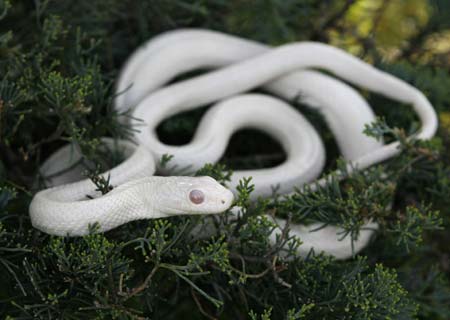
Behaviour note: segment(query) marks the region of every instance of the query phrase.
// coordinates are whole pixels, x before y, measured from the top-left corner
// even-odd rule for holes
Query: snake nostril
[[[221,200],[222,204],[225,204],[225,200]]]

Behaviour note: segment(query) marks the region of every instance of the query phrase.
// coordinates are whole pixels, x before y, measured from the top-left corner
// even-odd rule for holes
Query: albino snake
[[[357,91],[341,81],[311,68],[323,69],[355,85],[412,106],[422,122],[421,130],[414,136],[420,140],[433,137],[437,127],[437,117],[431,105],[422,93],[410,85],[384,72],[380,71],[339,49],[324,44],[311,42],[293,43],[274,48],[240,38],[206,30],[177,30],[160,35],[142,46],[132,55],[119,77],[115,105],[118,112],[132,111],[131,125],[140,130],[135,135],[136,144],[104,138],[106,145],[119,149],[129,158],[103,175],[111,177],[112,191],[104,195],[95,194],[95,185],[88,179],[77,182],[81,168],[73,165],[82,156],[69,144],[51,155],[42,166],[40,171],[43,176],[49,176],[71,166],[74,168],[47,180],[52,188],[40,191],[34,197],[30,206],[30,215],[33,226],[49,234],[77,236],[88,234],[88,225],[98,222],[102,231],[106,231],[132,220],[188,214],[208,214],[224,212],[233,204],[233,194],[210,177],[153,177],[155,170],[168,175],[173,168],[189,168],[193,172],[207,163],[217,162],[224,152],[231,135],[241,128],[254,128],[266,132],[280,142],[287,155],[286,162],[272,168],[234,172],[230,185],[234,187],[241,178],[251,176],[256,187],[251,197],[271,196],[274,186],[279,185],[278,192],[282,194],[292,192],[293,188],[314,181],[322,171],[325,160],[325,150],[318,134],[307,120],[285,102],[300,96],[303,102],[321,112],[334,135],[343,157],[356,168],[363,169],[396,155],[399,151],[397,143],[386,145],[362,134],[364,124],[374,121],[375,117],[370,107]],[[368,242],[377,224],[369,221],[352,246],[350,236],[338,241],[340,229],[330,225],[315,232],[309,232],[320,224],[306,226],[292,225],[290,233],[300,237],[303,243],[299,248],[299,254],[307,254],[312,247],[317,252],[323,251],[340,259],[346,258],[362,249]],[[182,146],[168,146],[159,141],[155,129],[161,121],[183,111],[191,110],[210,103],[216,103],[203,117],[191,142]],[[197,77],[167,85],[174,78],[190,70],[219,68]],[[156,168],[164,154],[174,155],[169,167]],[[260,87],[274,96],[244,93]],[[275,239],[277,228],[270,238]],[[275,219],[282,225],[283,219]],[[95,196],[89,200],[86,195]]]

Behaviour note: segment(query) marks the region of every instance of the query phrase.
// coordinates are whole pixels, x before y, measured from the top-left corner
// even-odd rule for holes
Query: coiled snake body
[[[241,178],[251,176],[255,185],[252,197],[271,196],[274,186],[279,186],[278,192],[282,194],[292,192],[293,188],[314,181],[322,171],[325,160],[325,151],[319,135],[307,120],[285,102],[300,97],[302,101],[321,112],[334,135],[343,157],[356,168],[362,169],[396,155],[399,151],[397,143],[386,145],[362,134],[364,124],[374,121],[375,117],[370,107],[357,91],[340,80],[313,69],[323,69],[352,84],[412,106],[422,122],[422,127],[415,137],[419,139],[427,139],[433,136],[437,127],[437,119],[433,108],[422,93],[408,84],[363,62],[339,49],[324,44],[309,42],[295,43],[273,48],[251,41],[207,30],[177,30],[160,35],[142,46],[129,59],[118,80],[115,107],[120,113],[132,109],[131,124],[140,130],[135,135],[137,146],[129,142],[104,139],[106,144],[121,149],[128,157],[123,163],[104,174],[111,177],[112,191],[102,196],[95,196],[93,183],[89,180],[75,182],[79,176],[79,167],[57,175],[53,174],[74,165],[80,156],[72,146],[63,147],[50,157],[41,168],[43,176],[53,176],[48,183],[54,187],[38,192],[31,203],[30,214],[34,227],[51,234],[77,236],[87,234],[89,225],[98,222],[102,232],[132,220],[186,214],[208,214],[224,212],[233,204],[233,194],[210,177],[153,177],[155,170],[168,175],[175,168],[189,167],[193,172],[207,163],[217,162],[224,152],[231,134],[242,128],[253,128],[265,131],[280,142],[287,155],[286,162],[272,168],[234,172],[230,186],[235,186]],[[319,224],[307,226],[291,225],[291,232],[301,237],[300,255],[309,252],[311,248],[333,255],[337,258],[346,258],[366,245],[377,225],[369,220],[352,247],[350,236],[338,240],[340,228],[329,226],[311,233]],[[215,103],[203,117],[191,142],[183,146],[169,146],[160,142],[155,131],[156,126],[163,120],[177,113],[193,109],[211,103]],[[217,69],[200,76],[164,86],[177,76],[196,69]],[[174,155],[168,168],[159,166],[159,161],[164,154]],[[259,87],[273,95],[244,93]],[[87,199],[86,194],[94,195],[94,199]],[[270,237],[276,238],[277,230]],[[282,225],[284,220],[276,219]]]

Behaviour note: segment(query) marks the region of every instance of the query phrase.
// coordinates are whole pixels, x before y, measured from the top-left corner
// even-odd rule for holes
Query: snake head
[[[167,184],[159,186],[157,192],[160,196],[158,200],[159,204],[158,206],[160,211],[168,215],[177,214],[212,214],[224,212],[232,205],[234,198],[233,193],[219,183],[214,179],[205,175],[204,177],[165,177]]]

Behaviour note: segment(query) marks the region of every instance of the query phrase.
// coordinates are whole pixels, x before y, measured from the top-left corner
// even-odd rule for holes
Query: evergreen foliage
[[[450,319],[450,214],[450,156],[450,2],[445,0],[377,1],[353,0],[263,0],[247,1],[201,0],[129,1],[107,0],[49,1],[0,0],[0,317],[8,319],[180,319],[409,319]],[[364,93],[381,120],[366,127],[366,134],[389,141],[399,140],[403,151],[400,156],[340,181],[332,177],[329,186],[305,190],[287,198],[248,200],[253,188],[251,179],[240,181],[237,203],[242,208],[236,221],[228,215],[181,217],[133,222],[103,234],[92,234],[78,239],[50,236],[33,229],[28,216],[28,204],[38,188],[38,167],[47,156],[67,142],[75,142],[83,153],[83,162],[96,164],[87,174],[104,194],[110,190],[108,180],[99,178],[97,173],[121,160],[102,151],[100,137],[128,138],[134,129],[121,124],[112,106],[114,81],[125,59],[139,44],[164,31],[183,27],[203,27],[228,32],[274,45],[301,40],[319,40],[339,46],[413,84],[425,93],[439,114],[441,125],[437,138],[423,142],[407,139],[418,127],[417,119],[408,107],[373,94]],[[381,224],[374,241],[360,254],[346,261],[337,261],[312,251],[306,258],[294,254],[301,241],[289,235],[289,222],[273,246],[267,238],[276,225],[265,214],[284,216],[290,222],[307,224],[314,221],[341,226],[355,240],[365,220],[370,219]],[[247,130],[235,134],[220,165],[207,165],[197,174],[210,175],[227,185],[233,169],[271,166],[283,160],[282,149],[262,133]],[[160,125],[158,132],[162,140],[177,144],[189,141],[203,109],[175,116]],[[344,167],[332,136],[320,115],[293,101],[319,129],[327,147],[327,172]],[[191,230],[202,231],[211,221],[214,226],[204,238],[193,238]],[[166,155],[161,161],[170,166],[171,155]]]

